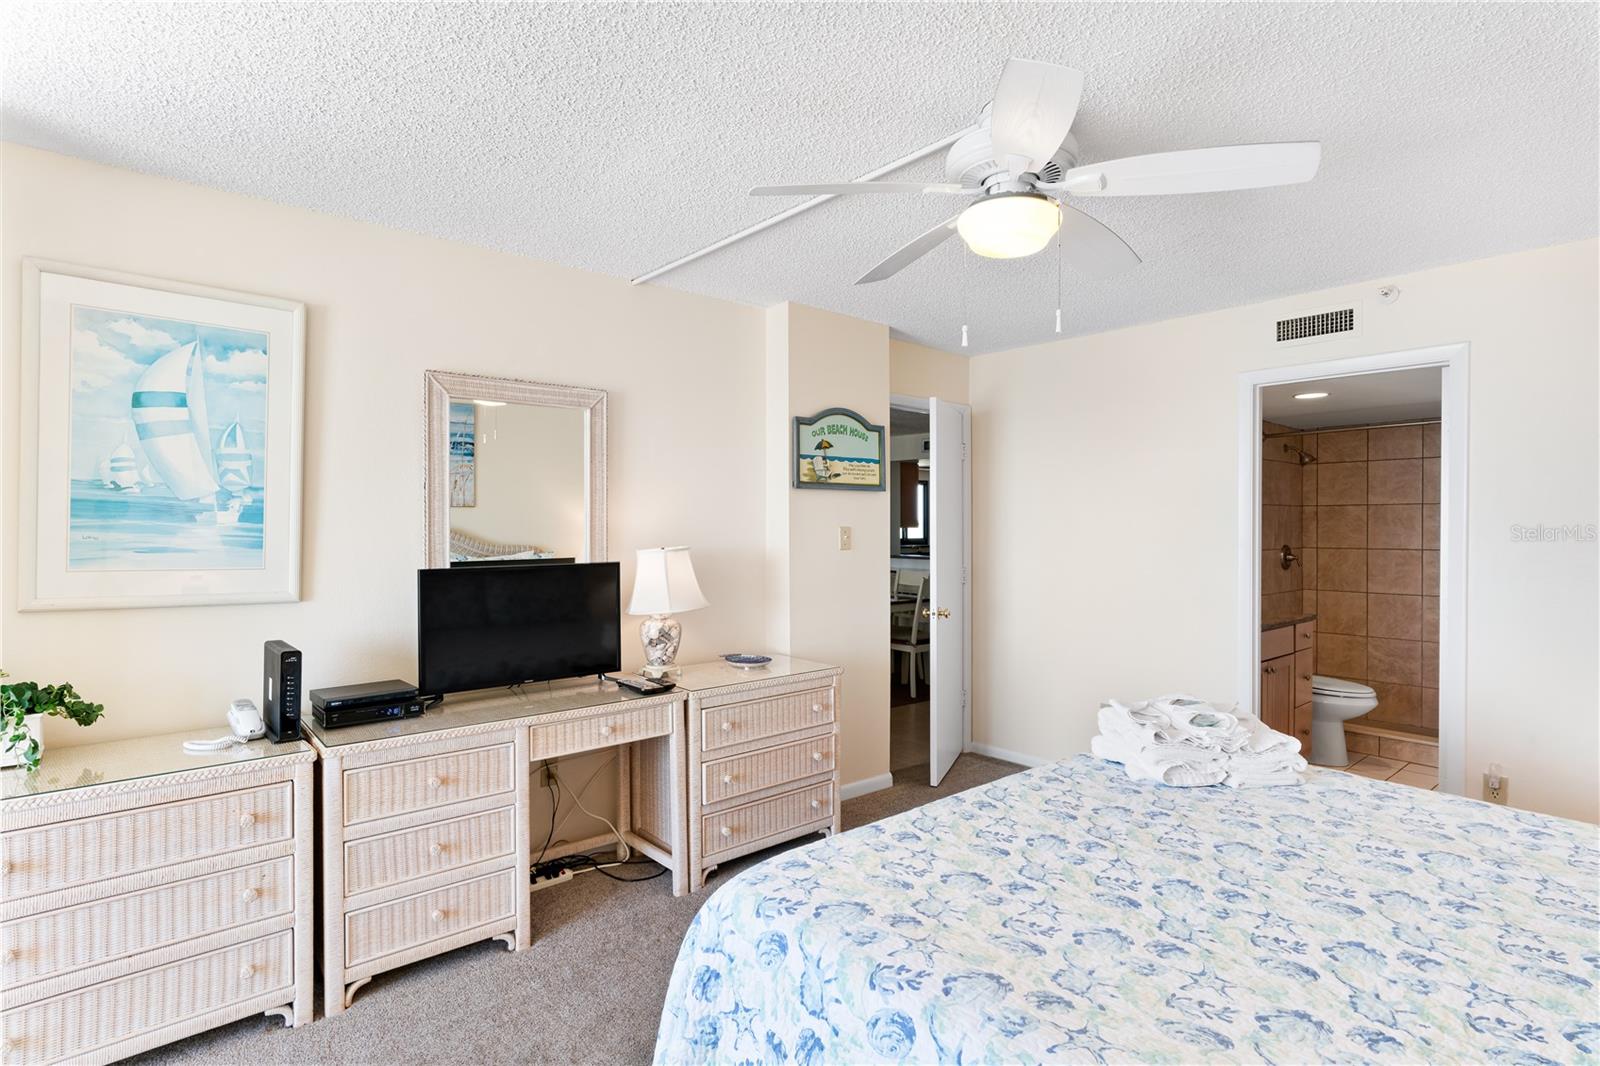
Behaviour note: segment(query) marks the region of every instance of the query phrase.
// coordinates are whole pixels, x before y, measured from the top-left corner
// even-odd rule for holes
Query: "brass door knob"
[[[941,608],[936,609],[926,608],[922,608],[922,617],[927,618],[937,617],[942,619],[946,619],[950,617],[951,613],[949,609]]]

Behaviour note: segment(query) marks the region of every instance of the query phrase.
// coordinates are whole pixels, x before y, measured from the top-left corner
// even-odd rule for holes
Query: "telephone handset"
[[[233,700],[227,713],[231,735],[208,741],[187,741],[183,743],[184,750],[193,753],[212,752],[264,736],[266,729],[261,713],[254,702],[249,699]]]

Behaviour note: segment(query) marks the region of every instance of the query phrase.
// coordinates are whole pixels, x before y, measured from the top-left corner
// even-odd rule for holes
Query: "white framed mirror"
[[[604,390],[443,371],[425,371],[425,565],[431,568],[479,562],[542,559],[585,562],[606,560],[606,394]]]

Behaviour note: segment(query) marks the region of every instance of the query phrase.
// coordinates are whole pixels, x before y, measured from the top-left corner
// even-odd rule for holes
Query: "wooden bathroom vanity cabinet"
[[[1312,681],[1314,670],[1315,620],[1314,616],[1263,628],[1261,635],[1259,714],[1264,724],[1276,731],[1298,737],[1303,754],[1310,752],[1312,719]]]

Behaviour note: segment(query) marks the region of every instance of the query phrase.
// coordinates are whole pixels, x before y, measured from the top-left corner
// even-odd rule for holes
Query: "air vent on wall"
[[[1356,332],[1356,309],[1352,306],[1314,312],[1276,321],[1276,343],[1303,343],[1325,337]]]

